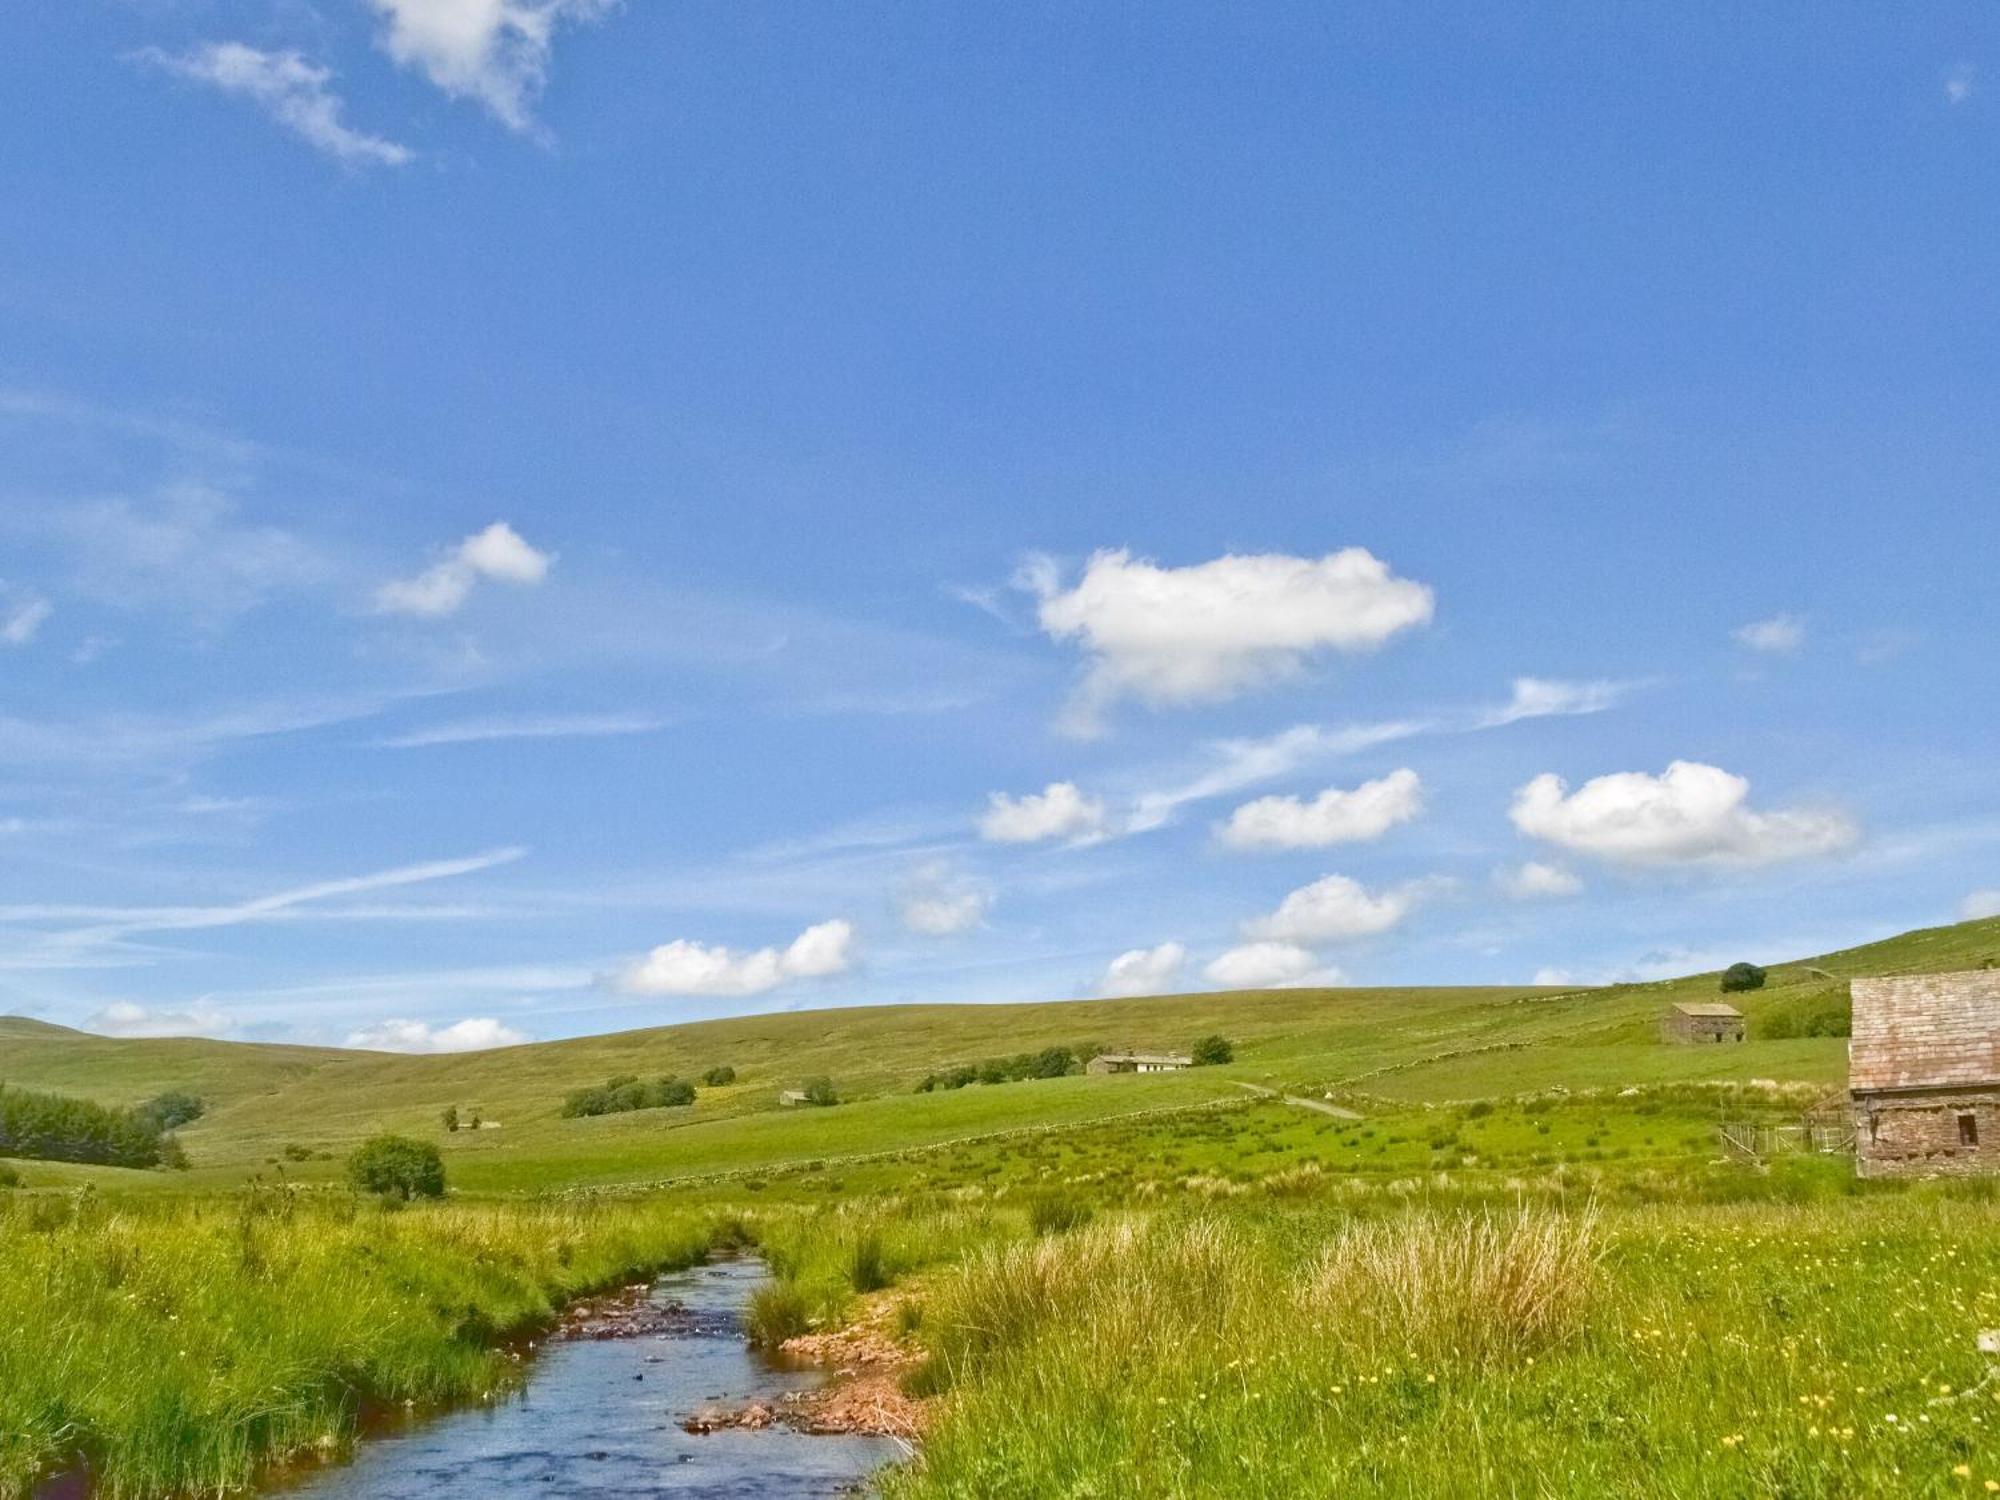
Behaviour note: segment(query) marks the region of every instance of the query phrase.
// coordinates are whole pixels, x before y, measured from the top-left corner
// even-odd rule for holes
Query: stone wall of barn
[[[1857,1167],[1864,1177],[1954,1175],[1974,1175],[2000,1171],[2000,1088],[1969,1088],[1916,1097],[1861,1095],[1854,1099]],[[1973,1141],[1966,1140],[1968,1118]]]

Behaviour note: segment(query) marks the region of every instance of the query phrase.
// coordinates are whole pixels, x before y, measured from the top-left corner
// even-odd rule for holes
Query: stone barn
[[[1086,1063],[1086,1072],[1090,1074],[1145,1073],[1180,1071],[1192,1066],[1192,1057],[1187,1055],[1128,1052],[1098,1054]]]
[[[1680,1003],[1673,1006],[1661,1021],[1662,1040],[1683,1044],[1743,1042],[1746,1035],[1745,1017],[1733,1005],[1718,1003]]]
[[[2000,1170],[2000,970],[1853,980],[1849,1089],[1855,1123],[1857,1167],[1862,1176],[1969,1174]]]

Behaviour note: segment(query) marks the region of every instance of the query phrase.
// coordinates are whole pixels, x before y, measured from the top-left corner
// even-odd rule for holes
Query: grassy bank
[[[646,1271],[696,1263],[728,1222],[655,1203],[554,1208],[429,1206],[393,1212],[343,1196],[264,1192],[182,1202],[106,1203],[83,1197],[24,1196],[0,1209],[0,1498],[26,1495],[38,1475],[86,1462],[106,1497],[212,1492],[241,1485],[266,1463],[295,1452],[338,1453],[350,1442],[361,1404],[475,1399],[508,1383],[514,1366],[494,1345],[499,1335],[546,1320],[561,1300]]]
[[[1103,1218],[1077,1231],[991,1245],[924,1289],[921,1327],[946,1406],[920,1461],[887,1481],[894,1500],[974,1496],[1291,1496],[1301,1494],[1738,1495],[1983,1494],[2000,1481],[2000,1397],[1991,1386],[1958,1400],[1986,1374],[1975,1333],[2000,1323],[2000,1217],[1988,1203],[1914,1195],[1825,1205],[1466,1211],[1418,1208],[1366,1219],[1312,1206],[1231,1207]]]

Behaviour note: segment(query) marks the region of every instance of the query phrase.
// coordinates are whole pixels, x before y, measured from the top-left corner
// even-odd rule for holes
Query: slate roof
[[[1101,1053],[1091,1061],[1126,1062],[1145,1064],[1191,1066],[1192,1058],[1186,1055],[1127,1052]]]
[[[1860,1092],[1888,1089],[2000,1085],[2000,970],[1982,970],[1963,973],[1855,979],[1852,983],[1853,1018],[1850,1045],[1850,1090]]]
[[[1684,1015],[1697,1018],[1716,1018],[1737,1019],[1741,1017],[1741,1012],[1735,1007],[1726,1003],[1712,1002],[1707,1003],[1695,1002],[1693,1003],[1676,1003],[1672,1009]]]

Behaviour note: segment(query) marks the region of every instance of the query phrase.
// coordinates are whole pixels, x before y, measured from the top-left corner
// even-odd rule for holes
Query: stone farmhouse
[[[1187,1055],[1122,1052],[1101,1054],[1090,1059],[1086,1065],[1086,1072],[1090,1074],[1135,1073],[1152,1073],[1184,1070],[1192,1066],[1192,1057]]]
[[[2000,970],[1853,980],[1849,1090],[1855,1125],[1857,1167],[1862,1176],[1966,1175],[2000,1170]]]

